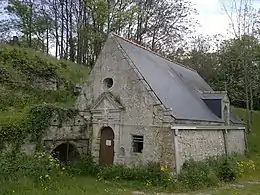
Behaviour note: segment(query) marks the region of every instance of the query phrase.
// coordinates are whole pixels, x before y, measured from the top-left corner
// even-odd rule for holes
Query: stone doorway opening
[[[68,142],[58,145],[54,150],[53,150],[51,154],[54,158],[58,159],[61,164],[61,165],[66,166],[76,164],[80,159],[80,155],[75,145]]]
[[[100,143],[99,160],[99,164],[102,165],[112,165],[114,161],[114,137],[115,137],[113,129],[110,127],[105,127],[101,129]]]

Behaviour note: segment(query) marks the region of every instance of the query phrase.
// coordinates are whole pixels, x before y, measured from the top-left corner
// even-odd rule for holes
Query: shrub
[[[219,168],[218,171],[219,169],[218,173],[218,177],[219,177],[221,181],[228,182],[235,181],[237,178],[238,177],[237,170],[236,162],[231,159],[226,158],[226,159],[223,160],[220,164],[218,168]]]
[[[184,185],[188,188],[193,189],[198,189],[203,187],[207,187],[215,185],[219,183],[219,180],[216,174],[206,161],[201,161],[197,162],[191,159],[191,160],[186,161],[183,166],[183,168],[180,174],[179,175],[178,180]]]
[[[231,157],[223,156],[216,156],[218,157],[213,157],[209,158],[206,160],[208,163],[216,173],[220,181],[227,182],[235,181],[238,177],[238,169],[235,158]]]
[[[187,186],[188,188],[193,189],[197,189],[203,187],[207,187],[215,185],[219,183],[220,182],[231,182],[236,180],[239,176],[239,167],[237,162],[235,158],[233,157],[221,156],[217,156],[215,157],[211,157],[202,161],[194,161],[193,159],[186,161],[183,165],[182,171],[181,172],[178,178],[180,182]],[[240,166],[240,171],[242,170]]]
[[[33,156],[29,156],[24,154],[19,153],[14,156],[11,152],[6,154],[0,154],[0,181],[3,182],[7,180],[11,180],[14,181],[18,180],[22,178],[29,178],[33,180],[37,184],[41,186],[45,190],[52,187],[53,182],[59,177],[65,174],[65,168],[60,166],[59,162],[51,156],[44,153],[38,153]]]
[[[76,175],[86,175],[95,176],[97,175],[99,170],[98,167],[98,166],[94,161],[93,157],[89,154],[81,156],[80,161],[68,168],[68,172],[71,174]]]
[[[102,167],[99,169],[98,178],[101,180],[110,180],[117,181],[121,180],[132,181],[138,181],[141,183],[148,185],[165,186],[165,187],[170,185],[174,182],[171,176],[165,169],[163,171],[160,166],[160,165],[152,163],[148,163],[147,165],[130,167],[127,167],[123,165],[118,165],[106,166]]]
[[[12,154],[8,153],[9,154],[1,154],[0,157],[0,175],[4,177],[8,177],[19,176],[21,175],[26,176],[37,179],[41,176],[50,175],[54,175],[58,176],[60,174],[64,173],[64,168],[60,166],[59,162],[51,156],[47,155],[44,153],[38,153],[33,156],[29,156],[24,154],[16,154],[14,157]]]

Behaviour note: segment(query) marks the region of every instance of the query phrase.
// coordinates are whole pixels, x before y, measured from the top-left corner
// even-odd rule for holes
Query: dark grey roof
[[[202,121],[222,122],[222,120],[215,115],[207,106],[201,98],[202,92],[205,91],[212,91],[212,89],[199,75],[196,71],[170,61],[140,46],[136,46],[135,44],[120,37],[115,36],[116,41],[117,41],[150,86],[162,103],[168,108],[172,108],[172,115],[177,119],[197,120]]]

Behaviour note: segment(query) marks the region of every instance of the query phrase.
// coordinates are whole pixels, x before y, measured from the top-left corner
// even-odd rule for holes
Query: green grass
[[[253,122],[252,133],[248,135],[247,139],[249,148],[249,153],[250,157],[254,157],[259,155],[260,153],[260,112],[258,111],[254,111],[253,114]],[[246,115],[246,113],[244,109],[237,108],[233,108],[234,112],[242,119],[245,121]]]
[[[0,44],[0,68],[5,69],[0,74],[0,125],[16,123],[25,119],[28,113],[33,106],[43,104],[45,103],[66,108],[70,108],[74,106],[76,97],[73,93],[73,88],[77,83],[81,83],[87,80],[89,73],[89,69],[81,65],[73,63],[69,61],[62,60],[58,60],[52,57],[44,55],[33,50]],[[48,79],[50,78],[55,78],[61,86],[57,91],[48,91],[38,88],[33,85],[36,79],[39,80]]]
[[[34,181],[27,178],[20,179],[19,181],[5,181],[3,185],[1,185],[0,192],[1,195],[15,194],[24,195],[53,195],[57,194],[62,195],[116,195],[130,195],[131,191],[120,184],[113,182],[97,181],[96,179],[87,177],[78,177],[74,178],[67,177],[63,178],[59,178],[59,180],[53,180],[47,184],[45,190],[45,184],[43,187],[39,184],[35,183]]]
[[[210,194],[213,195],[259,195],[260,193],[260,184],[248,184],[244,187],[234,186],[229,186],[225,187],[222,189],[217,189]]]
[[[255,162],[256,166],[256,170],[255,172],[245,176],[245,177],[241,179],[245,180],[249,180],[247,179],[254,180],[260,180],[260,137],[260,111],[254,111],[253,114],[253,122],[252,131],[251,133],[247,135],[248,151],[247,157]],[[244,109],[237,108],[233,108],[234,112],[242,119],[245,121],[246,115],[246,113]]]
[[[64,79],[73,83],[80,83],[85,81],[88,77],[90,70],[82,65],[76,64],[70,61],[62,60],[57,60],[55,57],[47,56],[39,52],[37,52],[31,49],[16,47],[4,44],[0,44],[0,66],[7,68],[9,73],[17,80],[15,81],[21,81],[24,77],[19,70],[19,66],[25,68],[23,67],[34,69],[34,71],[46,71],[46,68],[55,68],[59,77]]]

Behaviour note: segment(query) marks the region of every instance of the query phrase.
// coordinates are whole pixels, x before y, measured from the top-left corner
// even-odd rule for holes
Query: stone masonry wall
[[[228,154],[236,153],[243,154],[241,153],[245,152],[246,145],[245,142],[245,134],[244,130],[228,130],[226,135],[227,149]]]
[[[158,141],[163,139],[169,143],[164,144],[164,151],[168,151],[163,154],[165,159],[172,159],[167,163],[170,164],[173,162],[173,151],[172,141],[169,135],[171,133],[169,132],[164,135],[165,126],[163,127],[161,120],[157,120],[159,116],[163,118],[158,111],[158,103],[154,97],[150,94],[148,86],[143,79],[138,76],[138,71],[128,62],[127,57],[114,40],[109,38],[104,47],[89,77],[89,85],[85,85],[77,102],[78,108],[83,109],[87,109],[105,92],[109,92],[117,99],[124,108],[124,109],[119,112],[118,110],[119,119],[108,119],[104,116],[109,116],[112,111],[107,107],[103,106],[107,104],[100,104],[100,107],[94,108],[100,111],[103,110],[101,114],[92,114],[93,128],[92,153],[98,162],[99,156],[100,130],[105,126],[109,126],[113,129],[115,136],[114,143],[114,163],[123,163],[129,165],[135,164],[138,162],[145,163],[149,161],[159,161],[161,154],[160,149],[162,142]],[[132,151],[132,135],[144,135],[144,150],[142,154],[134,154]],[[113,78],[113,86],[108,90],[104,85],[104,79],[108,77]],[[170,126],[169,124],[167,130],[170,131]],[[169,153],[169,157],[165,155]]]
[[[178,143],[179,150],[180,156],[180,166],[182,166],[185,161],[191,158],[195,160],[202,160],[206,158],[206,157],[220,155],[225,154],[225,149],[224,142],[223,131],[215,130],[179,130]]]
[[[245,150],[245,137],[244,130],[228,130],[227,133],[224,133],[224,130],[179,130],[178,140],[178,144],[180,157],[180,166],[182,166],[185,161],[191,158],[195,160],[202,160],[210,156],[214,156],[226,154],[226,149],[228,155],[235,153],[242,154]]]
[[[68,141],[71,144],[75,145],[77,148],[79,153],[82,154],[87,153],[89,148],[89,143],[92,130],[91,129],[91,125],[88,125],[89,121],[85,120],[82,116],[78,115],[76,117],[68,119],[60,125],[60,123],[56,117],[53,118],[51,124],[49,128],[46,132],[43,138],[43,143],[46,148],[48,152],[50,152],[58,146]]]
[[[156,162],[161,164],[166,165],[171,168],[173,168],[175,163],[174,158],[173,143],[172,134],[170,128],[148,127],[142,127],[137,128],[125,127],[121,133],[120,138],[120,148],[124,148],[125,154],[126,155],[118,154],[118,162],[121,164],[131,165],[138,164],[145,164],[149,162]],[[132,135],[144,135],[144,148],[142,153],[134,153],[132,145]]]

